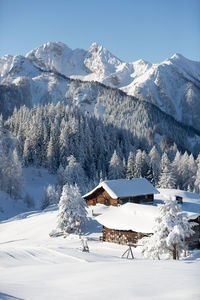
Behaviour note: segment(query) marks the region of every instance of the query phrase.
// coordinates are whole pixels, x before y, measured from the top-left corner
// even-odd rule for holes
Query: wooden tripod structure
[[[132,243],[127,243],[128,247],[128,249],[123,253],[122,258],[125,257],[126,254],[126,258],[129,258],[129,254],[133,260],[134,258],[134,256],[132,251],[132,247],[136,245]]]

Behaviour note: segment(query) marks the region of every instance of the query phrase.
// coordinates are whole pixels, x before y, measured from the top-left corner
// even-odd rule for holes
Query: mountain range
[[[79,107],[85,111],[112,123],[117,126],[129,129],[140,137],[146,136],[154,141],[166,136],[190,151],[199,152],[200,130],[199,114],[200,110],[200,63],[189,60],[179,54],[175,54],[170,58],[158,64],[153,64],[140,60],[129,63],[123,62],[100,45],[93,43],[88,51],[81,49],[72,50],[64,44],[59,42],[49,42],[31,51],[25,56],[15,56],[5,55],[0,60],[0,101],[1,105],[0,112],[6,117],[10,115],[15,107],[25,106],[43,105],[50,102],[55,103],[62,101]]]

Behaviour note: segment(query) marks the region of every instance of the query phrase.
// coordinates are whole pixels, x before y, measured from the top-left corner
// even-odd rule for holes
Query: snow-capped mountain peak
[[[96,52],[102,49],[103,47],[103,46],[98,44],[98,43],[95,42],[90,45],[92,46],[90,46],[88,51],[91,52]]]
[[[184,56],[183,56],[179,53],[174,53],[171,58],[172,59],[185,59]]]
[[[116,72],[117,67],[123,63],[105,48],[103,46],[96,44],[98,43],[93,43],[90,47],[84,61],[84,64],[91,72],[96,73],[97,76],[100,76],[100,78],[104,79],[103,77],[108,75],[114,72]]]
[[[83,58],[87,52],[81,49],[72,50],[66,45],[60,42],[49,42],[29,52],[26,56],[31,61],[37,66],[45,70],[51,70],[56,71],[67,76],[83,73],[81,69],[83,62]]]

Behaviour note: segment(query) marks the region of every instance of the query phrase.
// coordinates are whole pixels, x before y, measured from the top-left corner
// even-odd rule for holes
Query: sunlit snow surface
[[[49,238],[49,232],[56,227],[56,221],[57,209],[55,205],[43,211],[30,212],[19,215],[9,220],[0,223],[0,299],[25,299],[29,300],[36,299],[90,299],[99,300],[112,298],[121,300],[138,299],[166,300],[171,299],[187,299],[198,300],[200,293],[200,251],[198,250],[189,253],[188,257],[179,261],[166,260],[158,261],[144,259],[140,254],[140,248],[133,249],[135,259],[122,259],[121,256],[128,247],[116,244],[100,242],[101,226],[91,217],[96,208],[91,207],[87,213],[90,217],[87,226],[84,230],[88,237],[89,253],[81,252],[81,241],[79,236],[73,235],[66,237]],[[187,203],[199,205],[200,199],[192,193],[185,193]],[[162,194],[157,196],[157,203],[161,201],[164,196],[171,192],[167,190],[162,190]],[[98,207],[95,211],[101,213],[106,209]]]

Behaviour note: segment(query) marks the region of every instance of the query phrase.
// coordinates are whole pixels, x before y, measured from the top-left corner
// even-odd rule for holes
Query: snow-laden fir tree
[[[160,204],[159,207],[159,216],[155,220],[155,225],[153,235],[150,237],[145,238],[141,241],[143,245],[142,249],[142,253],[147,257],[155,258],[160,259],[160,255],[165,254],[169,254],[174,259],[178,259],[182,251],[187,249],[187,238],[194,234],[192,228],[196,223],[189,222],[186,213],[182,212],[180,206],[176,200],[166,200],[164,205]]]
[[[189,156],[187,152],[186,152],[181,156],[181,160],[179,162],[179,168],[180,184],[180,189],[185,190],[187,191],[190,180],[190,175],[188,163],[189,159]]]
[[[159,180],[160,168],[160,155],[156,147],[157,146],[153,146],[153,147],[150,152],[149,155],[150,161],[150,165],[152,169],[153,177],[153,181],[156,186],[157,186]]]
[[[123,164],[121,160],[118,156],[116,152],[116,150],[115,150],[111,158],[109,166],[109,169],[108,173],[109,179],[120,179],[124,177],[124,171]]]
[[[180,189],[180,187],[182,183],[182,179],[180,173],[180,168],[181,154],[178,150],[177,152],[171,166],[172,166],[172,167],[174,171],[174,175],[176,178],[175,188],[178,189]]]
[[[17,152],[15,146],[15,141],[14,139],[6,129],[2,127],[0,127],[0,190],[2,190],[9,194],[11,198],[20,198],[21,196],[21,192],[23,185],[24,181],[21,164],[19,160]]]
[[[194,190],[196,193],[200,193],[200,154],[199,154],[196,161],[197,165],[196,177],[195,179],[194,186]]]
[[[129,153],[128,162],[127,160],[127,165],[126,178],[129,179],[133,179],[134,177],[134,155],[132,151]]]
[[[139,178],[142,177],[142,163],[143,157],[142,152],[139,148],[139,151],[138,149],[135,157],[135,163],[134,176],[135,178]]]
[[[78,233],[81,231],[81,227],[86,221],[86,204],[84,200],[81,196],[77,185],[73,186],[74,185],[67,185],[67,184],[63,186],[61,197],[59,203],[59,208],[57,221],[58,221],[57,225],[58,224],[57,228],[62,231],[64,232],[71,233]]]
[[[61,188],[66,182],[65,174],[65,170],[62,165],[61,163],[57,171],[57,173],[56,181],[57,185],[59,185]]]
[[[81,165],[72,154],[67,158],[68,165],[66,166],[64,174],[65,178],[65,184],[72,185],[78,184],[76,185],[78,186],[80,191],[82,194],[86,192],[86,175]]]
[[[151,171],[150,166],[150,160],[148,156],[145,151],[142,151],[142,155],[141,168],[141,177],[145,178],[152,182],[152,175],[150,171]]]
[[[164,153],[161,160],[161,171],[160,173],[158,185],[160,188],[171,189],[175,188],[176,182],[175,184],[176,180],[173,171],[173,169],[169,160],[166,153]]]
[[[187,189],[188,191],[193,192],[194,190],[194,184],[196,179],[197,171],[197,163],[194,158],[193,154],[190,154],[188,161],[188,174]]]

